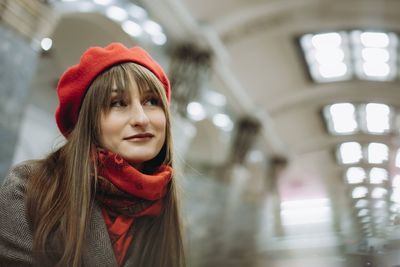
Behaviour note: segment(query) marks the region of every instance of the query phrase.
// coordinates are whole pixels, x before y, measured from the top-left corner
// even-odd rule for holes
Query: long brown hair
[[[27,211],[32,224],[34,250],[41,261],[45,260],[56,266],[82,266],[82,251],[85,244],[85,235],[91,210],[94,204],[96,177],[96,166],[91,159],[96,147],[100,145],[100,122],[101,114],[109,110],[111,98],[111,89],[115,85],[119,88],[129,88],[132,82],[136,82],[140,91],[151,90],[159,96],[166,118],[166,137],[164,145],[159,154],[152,160],[145,164],[145,170],[149,172],[156,167],[162,164],[173,165],[173,149],[169,109],[164,89],[160,81],[147,69],[134,63],[124,63],[113,67],[98,76],[90,86],[82,103],[77,123],[74,129],[69,135],[66,143],[60,148],[38,163],[38,167],[28,182],[27,193]],[[172,179],[165,197],[165,203],[163,211],[159,217],[136,219],[134,226],[133,257],[135,266],[174,267],[185,266],[182,232],[178,204],[178,194],[175,179]],[[51,249],[54,241],[61,246],[55,251]]]

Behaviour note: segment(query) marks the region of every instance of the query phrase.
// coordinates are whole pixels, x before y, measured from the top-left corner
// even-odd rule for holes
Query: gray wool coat
[[[14,267],[42,266],[41,264],[34,261],[32,253],[32,234],[30,230],[26,212],[24,197],[26,189],[26,181],[30,175],[34,162],[30,161],[19,164],[13,168],[5,179],[0,189],[0,266]],[[99,206],[95,204],[88,228],[86,249],[83,252],[83,266],[88,267],[117,267],[118,265],[115,258],[112,246],[102,214]],[[124,266],[133,266],[132,259],[128,255]]]

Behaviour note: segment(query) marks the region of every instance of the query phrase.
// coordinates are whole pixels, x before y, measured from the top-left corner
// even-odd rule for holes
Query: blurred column
[[[228,164],[239,164],[243,165],[245,161],[246,157],[248,153],[256,142],[258,137],[261,130],[261,123],[257,118],[249,116],[244,116],[238,120],[237,125],[236,131],[231,149],[230,159]]]
[[[260,204],[261,194],[257,193],[260,197],[255,197],[256,191],[252,186],[252,183],[257,183],[257,173],[249,167],[248,156],[251,150],[257,142],[261,128],[259,120],[251,116],[244,116],[237,121],[237,127],[232,143],[230,157],[226,166],[224,175],[226,181],[229,186],[225,210],[221,219],[221,230],[224,234],[223,246],[220,250],[224,262],[228,262],[227,266],[254,266],[255,260],[255,254],[257,243],[256,236],[258,232],[258,226],[260,214]]]
[[[175,47],[170,54],[171,54],[170,77],[172,88],[173,107],[178,113],[184,117],[186,117],[187,110],[186,112],[187,105],[197,97],[202,89],[204,84],[208,81],[209,71],[211,64],[212,57],[210,52],[204,49],[202,49],[192,44],[182,44]]]
[[[55,17],[50,8],[45,4],[39,1],[21,0],[6,1],[0,2],[0,103],[0,183],[10,167],[18,137],[18,133],[23,113],[24,113],[29,93],[30,82],[34,73],[37,62],[40,40],[49,32],[55,21]]]

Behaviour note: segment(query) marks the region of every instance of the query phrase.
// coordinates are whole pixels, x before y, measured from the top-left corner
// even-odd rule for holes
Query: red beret
[[[55,115],[57,125],[62,134],[66,136],[72,131],[77,121],[80,108],[87,89],[88,89],[94,79],[105,70],[115,65],[126,62],[134,62],[150,70],[160,80],[164,87],[168,101],[170,101],[171,93],[170,83],[165,73],[159,64],[143,49],[139,47],[128,48],[119,43],[112,43],[105,48],[99,47],[92,47],[85,51],[81,57],[79,63],[69,68],[64,72],[59,81],[57,87],[57,92],[59,99],[59,104],[56,110]]]

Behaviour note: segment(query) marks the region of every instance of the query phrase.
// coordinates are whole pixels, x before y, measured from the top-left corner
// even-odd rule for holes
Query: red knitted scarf
[[[143,216],[157,216],[161,213],[163,206],[162,200],[166,193],[168,183],[171,179],[172,169],[170,166],[162,165],[154,174],[144,174],[133,167],[118,155],[106,150],[99,150],[97,156],[98,178],[96,199],[101,203],[102,211],[118,264],[122,266],[129,246],[133,238],[131,231],[135,218]]]

